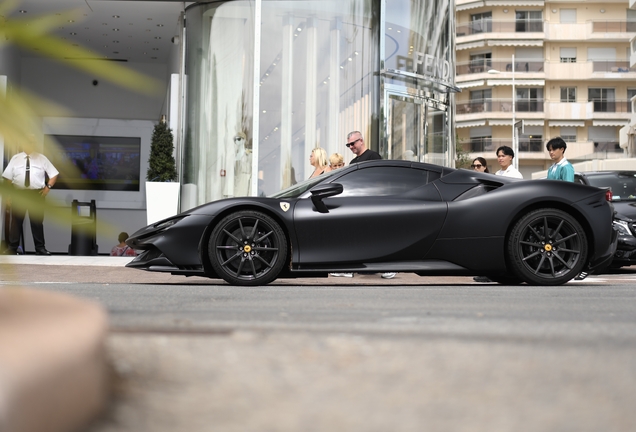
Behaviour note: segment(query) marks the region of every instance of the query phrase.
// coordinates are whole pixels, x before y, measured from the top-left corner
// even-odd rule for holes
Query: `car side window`
[[[428,181],[428,171],[404,167],[370,167],[368,168],[358,169],[339,178],[335,181],[343,185],[343,193],[338,197],[367,196],[387,196],[398,195],[412,190],[419,187],[426,185]]]

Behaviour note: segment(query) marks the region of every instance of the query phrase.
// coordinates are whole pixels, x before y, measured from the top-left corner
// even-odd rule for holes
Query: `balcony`
[[[475,125],[485,125],[487,121],[488,125],[496,126],[507,125],[511,124],[512,114],[512,99],[478,99],[480,100],[460,101],[456,102],[456,119],[458,128],[467,127],[471,127]],[[544,124],[545,115],[544,110],[544,99],[538,99],[522,100],[518,99],[516,106],[516,117],[518,120],[522,118],[527,121],[535,125],[540,125]]]
[[[546,119],[551,120],[564,120],[575,121],[596,120],[604,125],[610,125],[609,122],[615,123],[614,126],[626,125],[631,117],[632,107],[630,101],[624,100],[604,100],[602,101],[593,101],[581,103],[549,102],[545,102],[545,109]]]
[[[629,61],[605,60],[602,61],[594,61],[571,63],[549,62],[545,62],[545,78],[549,80],[562,80],[566,81],[583,80],[606,78],[612,80],[629,81],[636,80],[636,67],[630,67]]]
[[[456,30],[456,40],[457,50],[468,49],[480,46],[485,46],[488,39],[488,46],[543,46],[544,32],[544,22],[541,20],[484,20],[468,23],[458,24]]]
[[[595,20],[590,22],[589,34],[586,40],[609,41],[621,41],[625,42],[630,40],[632,36],[636,33],[636,22],[631,22],[619,20]]]
[[[487,59],[482,59],[482,60],[458,63],[456,66],[456,76],[486,73],[492,69],[500,71],[512,72],[512,64],[510,59],[497,59],[493,60]],[[544,59],[530,59],[526,60],[522,59],[516,59],[515,64],[515,73],[523,74],[528,73],[542,73],[544,70]],[[467,80],[474,79],[474,77],[463,77]],[[543,73],[539,76],[543,79]]]
[[[468,141],[461,143],[462,149],[466,152],[472,153],[471,158],[490,154],[494,155],[497,148],[504,145],[512,147],[512,140],[509,138],[473,138]],[[544,151],[543,138],[535,139],[522,136],[519,139],[519,153],[540,153],[541,156],[532,158],[544,159],[543,158],[549,159],[549,154]]]
[[[636,30],[636,23],[616,20],[605,20],[599,21],[596,20],[583,23],[545,23],[545,39],[551,41],[604,41],[608,42],[613,41],[628,41]]]

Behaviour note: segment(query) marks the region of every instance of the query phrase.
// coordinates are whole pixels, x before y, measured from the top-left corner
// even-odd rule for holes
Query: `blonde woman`
[[[328,166],[327,157],[326,153],[324,149],[318,147],[313,149],[310,155],[310,164],[314,167],[314,171],[309,178],[313,178],[318,176],[326,172],[330,171]]]
[[[329,158],[329,164],[330,170],[333,170],[344,167],[344,160],[343,155],[342,155],[338,153],[333,153]]]

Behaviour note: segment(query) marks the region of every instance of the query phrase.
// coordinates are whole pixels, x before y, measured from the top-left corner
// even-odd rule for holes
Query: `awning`
[[[532,46],[543,47],[543,40],[520,39],[518,40],[488,40],[488,46]]]
[[[457,87],[462,88],[466,88],[484,86],[485,84],[485,80],[479,80],[475,81],[471,81],[463,82],[456,83]]]
[[[486,46],[485,45],[485,41],[481,40],[482,41],[478,41],[469,43],[461,43],[456,45],[456,51],[460,50],[477,48]]]
[[[605,126],[609,127],[624,126],[628,125],[629,121],[627,120],[593,120],[592,126]]]
[[[511,119],[497,119],[493,120],[491,119],[487,121],[490,126],[512,126],[512,122]]]
[[[584,127],[585,125],[585,121],[567,120],[556,120],[554,121],[549,121],[548,127]]]
[[[528,6],[545,7],[545,1],[540,0],[536,0],[532,1],[533,0],[526,1],[518,0],[520,1],[504,0],[485,0],[485,6]]]
[[[540,119],[523,119],[524,125],[525,126],[544,126],[545,122],[544,120]]]
[[[474,2],[470,2],[462,4],[458,4],[455,8],[457,12],[472,9],[481,7],[485,6],[485,2],[483,1],[472,1]]]
[[[535,86],[539,87],[545,85],[545,80],[541,79],[525,79],[523,80],[515,79],[515,86]],[[511,79],[502,80],[504,79],[491,79],[487,81],[487,86],[508,86],[513,84]]]
[[[475,121],[457,122],[456,124],[456,128],[474,127],[481,126],[485,126],[486,122],[485,120],[477,120]]]

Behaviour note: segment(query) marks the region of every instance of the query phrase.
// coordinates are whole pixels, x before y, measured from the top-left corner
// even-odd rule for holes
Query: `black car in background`
[[[613,267],[631,266],[636,264],[636,171],[627,171],[620,170],[616,171],[588,172],[575,173],[575,182],[602,188],[610,188],[612,195],[612,201],[616,212],[613,224],[618,232],[618,243],[617,250],[611,265]]]

